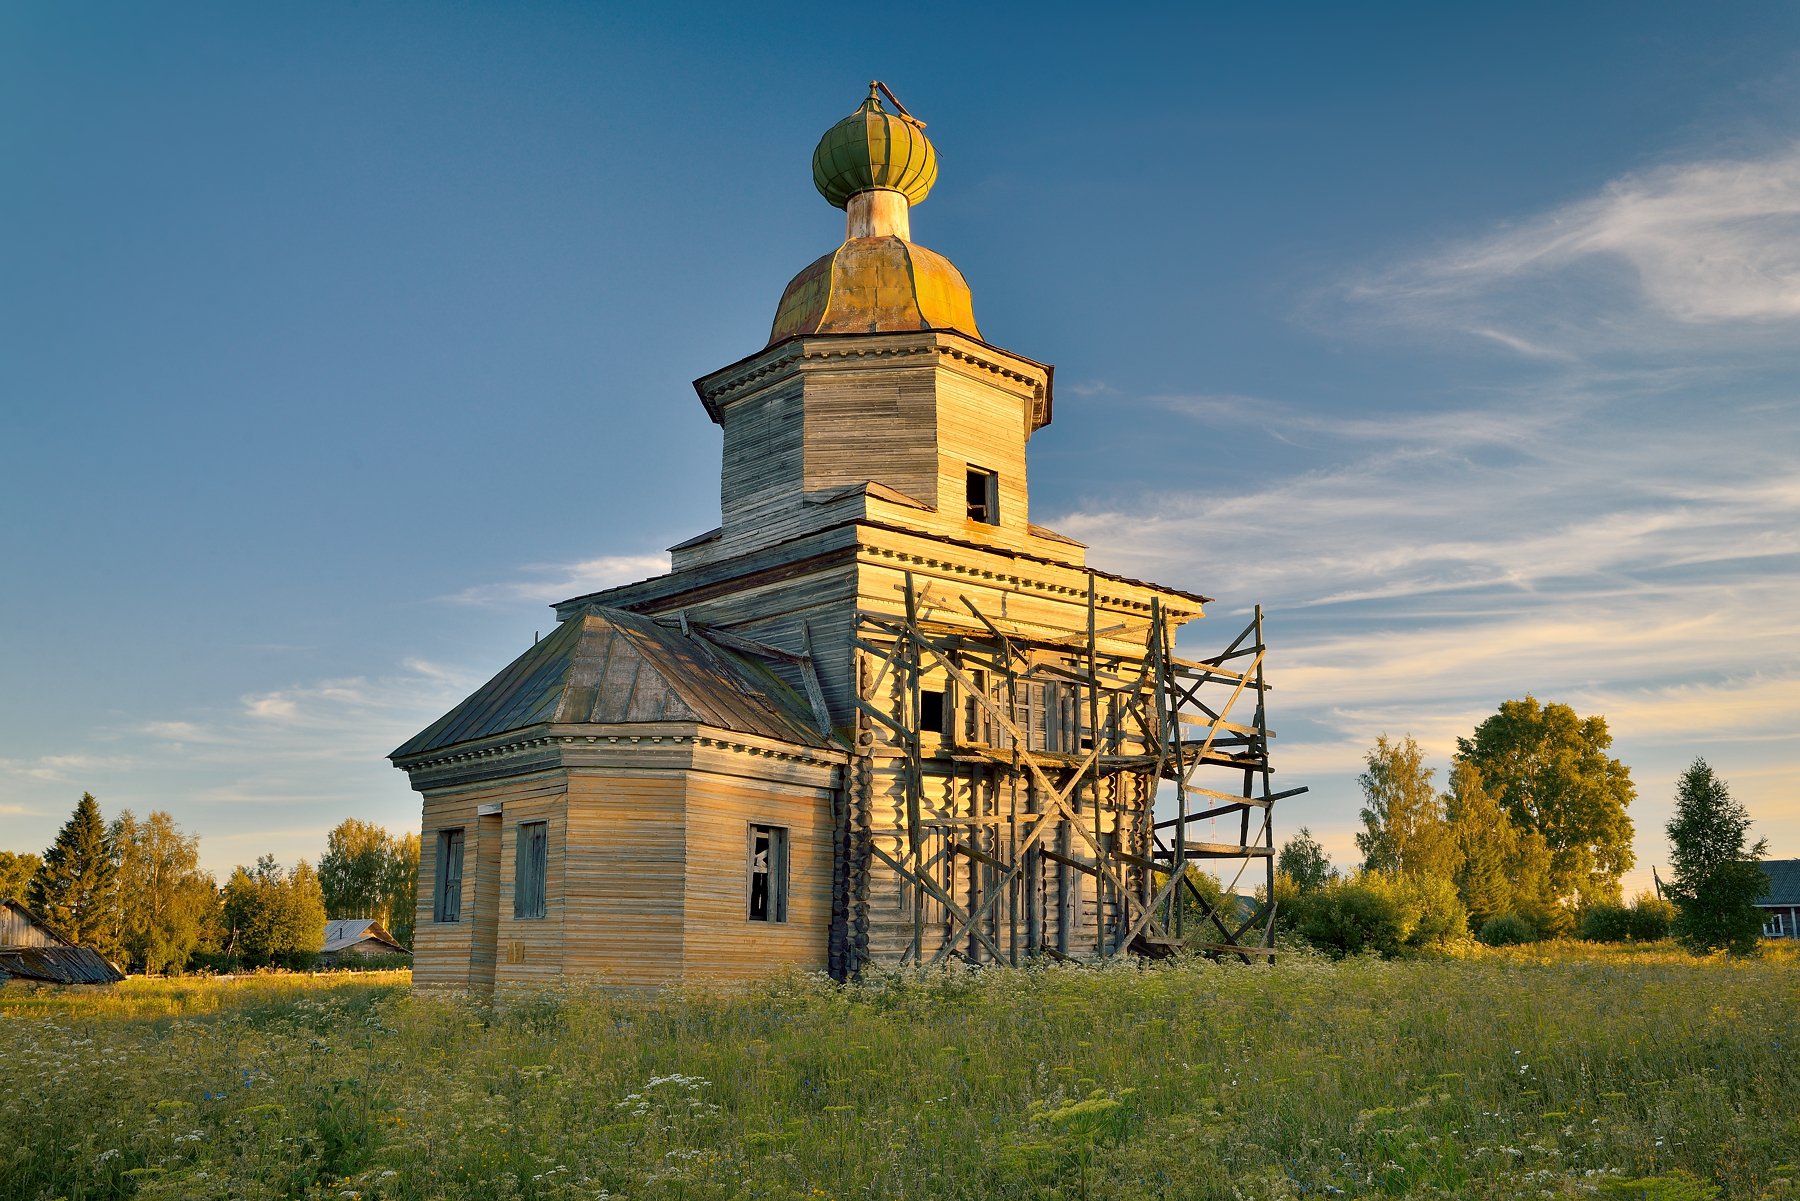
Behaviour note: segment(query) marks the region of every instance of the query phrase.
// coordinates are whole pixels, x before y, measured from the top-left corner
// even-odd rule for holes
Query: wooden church
[[[737,981],[787,965],[850,978],[870,964],[998,963],[1168,954],[1179,946],[1247,959],[1270,954],[1273,910],[1208,907],[1190,865],[1213,867],[1245,893],[1273,882],[1273,802],[1269,761],[1261,614],[1213,658],[1178,658],[1174,631],[1201,615],[1206,597],[1090,568],[1084,545],[1031,522],[1026,444],[1052,420],[1052,367],[983,341],[967,286],[954,264],[911,240],[910,211],[935,184],[938,160],[922,126],[881,86],[823,136],[812,157],[817,190],[848,215],[843,243],[799,272],[781,296],[766,346],[695,381],[699,401],[723,432],[720,526],[673,547],[669,574],[559,603],[559,627],[390,757],[424,798],[414,980],[477,987],[578,978],[629,987]]]

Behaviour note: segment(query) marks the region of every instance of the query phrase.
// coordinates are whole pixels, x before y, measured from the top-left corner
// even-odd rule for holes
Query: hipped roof
[[[389,755],[397,761],[456,745],[542,725],[581,724],[691,723],[814,747],[834,746],[811,722],[806,707],[781,678],[760,662],[725,648],[696,627],[686,632],[636,614],[602,608],[569,618],[455,708]]]

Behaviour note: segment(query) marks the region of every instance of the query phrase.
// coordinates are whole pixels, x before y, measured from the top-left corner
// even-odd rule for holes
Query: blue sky
[[[1314,787],[1281,821],[1317,830],[1341,863],[1352,860],[1359,757],[1378,733],[1415,734],[1442,771],[1457,734],[1525,692],[1607,716],[1636,781],[1639,861],[1660,863],[1674,777],[1698,753],[1729,780],[1779,854],[1800,856],[1800,226],[1800,9],[1787,5],[1321,5],[1098,7],[438,5],[19,5],[0,7],[0,450],[0,848],[41,849],[86,788],[106,809],[170,809],[220,872],[264,852],[313,858],[344,815],[413,827],[417,802],[382,756],[548,629],[551,600],[664,569],[664,547],[717,523],[717,438],[688,381],[759,348],[786,279],[841,238],[841,219],[810,188],[810,148],[879,75],[929,124],[943,173],[912,229],[963,269],[989,340],[1058,367],[1057,421],[1033,443],[1033,518],[1091,542],[1094,564],[1218,596],[1189,648],[1224,640],[1252,603],[1268,609],[1284,777]]]

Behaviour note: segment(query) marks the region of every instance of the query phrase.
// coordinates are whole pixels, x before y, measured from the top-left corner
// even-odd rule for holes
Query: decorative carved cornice
[[[1081,567],[1064,565],[1022,554],[1015,555],[1082,574],[1084,581],[1081,585],[1059,583],[1036,576],[995,570],[989,567],[943,559],[890,546],[858,541],[858,553],[977,579],[988,580],[1045,594],[1085,598],[1088,591],[1085,581],[1090,574],[1095,581],[1107,581],[1128,585],[1194,602],[1191,611],[1164,605],[1166,613],[1184,618],[1200,616],[1207,598],[1148,582],[1135,580]],[[1114,593],[1105,593],[1095,588],[1096,601],[1115,608],[1148,614],[1152,606],[1146,601]],[[963,546],[974,545],[932,535],[921,535]],[[976,545],[975,549],[993,550]]]
[[[410,774],[451,766],[516,758],[533,751],[574,749],[603,746],[698,746],[722,749],[749,756],[800,763],[835,765],[847,761],[845,752],[749,739],[724,731],[653,733],[637,731],[604,732],[600,727],[593,733],[546,732],[540,726],[504,740],[460,749],[454,748],[397,764]]]
[[[795,337],[771,349],[695,381],[694,386],[711,419],[721,424],[722,407],[735,396],[799,362],[858,361],[932,355],[949,359],[1021,384],[1032,391],[1034,428],[1040,428],[1050,421],[1050,392],[1051,368],[994,348],[992,357],[967,348],[986,345],[957,335],[958,346],[929,334],[929,340],[895,345],[870,344],[833,346],[828,343],[832,337],[866,339],[870,335],[816,335]],[[1042,370],[1036,374],[1019,371],[1014,363],[1027,363]]]

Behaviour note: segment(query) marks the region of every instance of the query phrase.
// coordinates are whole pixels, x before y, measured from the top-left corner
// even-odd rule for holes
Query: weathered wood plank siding
[[[754,778],[755,767],[740,750],[702,748],[687,784],[687,873],[685,891],[684,977],[693,982],[724,982],[749,979],[780,966],[825,970],[831,917],[833,826],[829,768],[812,767],[784,773],[788,778]],[[752,823],[784,827],[788,832],[787,922],[749,921],[748,833]]]
[[[686,866],[684,782],[681,769],[610,768],[572,772],[569,789],[567,905],[572,916],[565,929],[564,972],[622,986],[656,986],[680,982],[684,914],[683,881]]]

